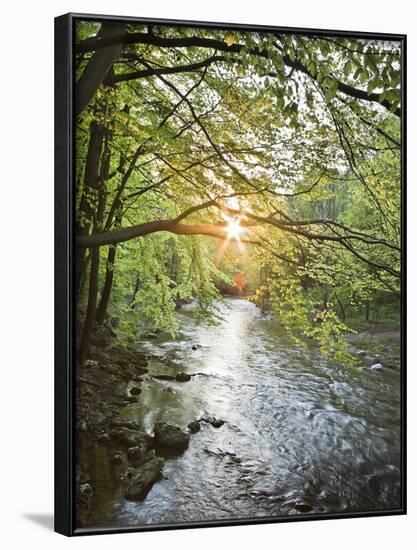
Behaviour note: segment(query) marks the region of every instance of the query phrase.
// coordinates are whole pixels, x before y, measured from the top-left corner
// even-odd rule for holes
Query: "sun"
[[[216,254],[215,263],[217,265],[219,265],[222,259],[224,254],[233,240],[236,244],[238,249],[243,254],[245,250],[244,245],[244,241],[242,241],[240,237],[243,232],[245,232],[245,228],[241,226],[241,222],[244,217],[242,214],[237,217],[232,217],[228,215],[224,212],[222,212],[222,217],[226,223],[223,227],[226,237],[220,245]]]
[[[229,238],[232,239],[239,239],[240,234],[244,231],[240,224],[239,220],[229,219],[228,220],[228,224],[225,228]]]

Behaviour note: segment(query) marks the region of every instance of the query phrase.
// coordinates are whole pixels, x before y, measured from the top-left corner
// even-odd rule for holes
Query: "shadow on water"
[[[143,384],[139,402],[125,407],[120,414],[124,419],[137,421],[150,434],[156,422],[167,421],[184,427],[190,422],[208,415],[225,420],[224,426],[216,428],[206,422],[201,422],[201,431],[192,436],[189,448],[182,455],[166,459],[162,480],[155,484],[143,502],[126,501],[123,496],[124,471],[110,462],[109,449],[95,442],[80,451],[82,465],[94,488],[94,500],[84,526],[124,526],[157,523],[287,515],[310,512],[321,513],[391,509],[400,507],[400,375],[395,371],[348,373],[322,358],[317,349],[296,347],[274,322],[263,318],[253,304],[241,299],[228,299],[223,307],[224,320],[216,327],[198,326],[188,312],[181,313],[181,333],[175,341],[162,338],[145,343],[149,352],[165,360],[151,362],[149,375]],[[152,374],[173,374],[182,370],[192,375],[191,381],[183,383],[172,380],[156,380]]]

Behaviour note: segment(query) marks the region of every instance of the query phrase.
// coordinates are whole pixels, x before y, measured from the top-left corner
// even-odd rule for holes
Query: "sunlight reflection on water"
[[[169,366],[153,359],[150,365],[150,374],[174,374],[180,370],[194,375],[189,383],[148,379],[143,384],[139,403],[126,407],[123,413],[126,418],[140,422],[147,431],[152,432],[155,422],[166,421],[185,427],[192,420],[208,415],[223,419],[226,424],[217,429],[203,422],[201,431],[192,436],[190,445],[183,455],[166,461],[163,480],[155,484],[143,503],[127,502],[102,475],[102,497],[96,502],[97,514],[93,519],[94,525],[122,525],[296,514],[294,504],[299,498],[308,501],[315,512],[380,509],[399,506],[400,488],[399,374],[395,372],[347,374],[322,358],[316,349],[295,347],[274,321],[263,319],[255,305],[240,299],[228,299],[221,307],[225,319],[217,326],[195,325],[190,310],[181,313],[181,335],[174,341],[160,339],[145,343],[149,352],[172,359]],[[95,466],[101,469],[106,458],[101,455]]]

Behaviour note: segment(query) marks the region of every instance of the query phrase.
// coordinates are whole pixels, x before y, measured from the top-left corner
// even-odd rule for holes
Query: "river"
[[[91,527],[110,527],[255,517],[299,515],[296,503],[307,503],[313,513],[359,512],[399,508],[401,500],[400,473],[400,373],[387,369],[380,371],[346,372],[321,356],[316,348],[296,346],[274,320],[264,318],[256,306],[244,299],[227,299],[221,306],[224,320],[216,326],[197,325],[187,307],[180,315],[181,331],[175,340],[161,338],[143,343],[149,353],[164,359],[164,363],[155,358],[150,362],[148,375],[184,371],[194,375],[190,382],[160,381],[148,376],[143,383],[139,402],[125,407],[121,414],[125,419],[139,421],[143,428],[151,433],[156,422],[165,421],[185,427],[191,421],[209,415],[226,421],[219,429],[201,421],[201,431],[191,436],[189,448],[181,455],[166,460],[162,480],[155,484],[143,503],[124,500],[116,467],[109,461],[109,448],[95,443],[88,451],[89,473],[95,488],[94,510],[88,515]]]

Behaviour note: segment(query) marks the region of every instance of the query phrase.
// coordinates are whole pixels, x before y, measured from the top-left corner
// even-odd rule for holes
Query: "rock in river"
[[[377,364],[373,364],[370,368],[373,370],[382,370],[384,368],[382,364],[380,363],[375,363]]]
[[[180,450],[184,449],[188,446],[190,438],[189,434],[182,431],[180,427],[166,423],[161,422],[156,424],[154,429],[155,437],[155,442],[158,446],[163,447]]]
[[[146,433],[135,430],[130,429],[126,427],[118,427],[113,429],[110,433],[111,438],[126,447],[133,447],[145,444],[149,447],[153,439]]]
[[[126,499],[131,500],[143,500],[155,482],[160,476],[165,461],[159,457],[154,457],[140,466],[137,470],[131,477],[129,485],[125,494]]]
[[[139,387],[135,386],[133,386],[129,391],[129,392],[132,396],[136,396],[140,394],[141,393],[141,389]]]
[[[137,366],[136,370],[139,375],[143,375],[147,373],[148,373],[148,368],[144,366]]]
[[[125,404],[129,405],[127,404],[137,403],[138,401],[137,397],[133,396],[128,396],[126,399],[126,400]]]
[[[214,428],[220,428],[225,423],[224,420],[219,419],[215,418],[213,418],[210,423]]]
[[[183,382],[190,381],[192,376],[187,373],[183,372],[179,372],[178,374],[177,372],[176,378],[175,376],[176,381]]]
[[[140,429],[140,425],[137,421],[131,420],[125,420],[117,418],[116,419],[112,421],[112,427],[116,428],[119,427],[127,428],[131,430],[134,430],[139,431]]]
[[[158,338],[158,334],[155,332],[151,332],[144,336],[144,338],[149,339],[156,339]]]
[[[214,417],[211,416],[206,413],[200,418],[200,421],[206,422],[210,424],[215,428],[219,428],[225,424],[225,421],[221,419]]]
[[[138,465],[146,461],[155,456],[154,451],[149,451],[148,445],[146,441],[141,441],[137,446],[128,448],[127,451],[127,457],[130,464],[134,465]]]
[[[300,512],[305,513],[312,511],[312,507],[309,503],[302,501],[298,501],[294,506],[295,509]]]
[[[198,421],[197,420],[190,422],[187,426],[191,434],[192,433],[196,433],[200,431],[201,427]]]

